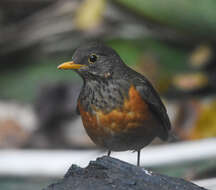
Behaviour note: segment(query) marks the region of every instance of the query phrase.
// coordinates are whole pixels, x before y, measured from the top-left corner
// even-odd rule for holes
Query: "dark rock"
[[[182,179],[167,176],[155,173],[135,166],[110,157],[104,156],[105,157],[99,158],[95,161],[91,161],[89,165],[85,168],[81,168],[73,164],[62,180],[61,179],[58,183],[52,184],[43,190],[114,190],[112,189],[121,190],[204,190],[204,188],[198,186],[192,183]]]

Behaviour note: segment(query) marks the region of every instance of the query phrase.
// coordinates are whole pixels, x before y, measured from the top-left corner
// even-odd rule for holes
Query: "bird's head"
[[[118,72],[124,68],[124,64],[123,62],[117,53],[111,48],[101,43],[92,43],[83,46],[77,49],[76,50],[73,55],[72,60],[73,61],[66,62],[58,66],[59,69],[75,69],[77,73],[78,73],[85,79],[87,79],[93,77],[107,78],[115,76],[118,76]]]

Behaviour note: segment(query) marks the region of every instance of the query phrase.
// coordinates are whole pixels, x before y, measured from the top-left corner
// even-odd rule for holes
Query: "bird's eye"
[[[91,54],[88,58],[89,63],[93,63],[97,61],[98,58],[97,55],[93,54]]]

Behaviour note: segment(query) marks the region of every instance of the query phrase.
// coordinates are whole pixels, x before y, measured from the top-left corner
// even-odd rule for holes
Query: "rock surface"
[[[170,177],[152,172],[146,170],[116,159],[109,157],[106,156],[99,158],[95,161],[91,161],[89,165],[85,168],[81,168],[73,164],[62,180],[57,183],[49,185],[45,190],[115,190],[177,190],[204,190],[204,188],[198,186],[190,182],[178,178]]]

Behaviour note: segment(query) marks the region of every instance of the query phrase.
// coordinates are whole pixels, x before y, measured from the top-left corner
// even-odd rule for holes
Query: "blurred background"
[[[135,0],[15,0],[0,0],[0,6],[0,166],[0,189],[9,190],[16,189],[29,190],[40,189],[62,177],[72,163],[84,166],[91,160],[105,154],[105,150],[100,150],[93,144],[84,131],[80,118],[76,113],[76,102],[82,83],[81,79],[74,72],[57,70],[57,66],[62,62],[71,60],[74,49],[89,41],[100,40],[113,47],[127,64],[137,71],[147,76],[162,97],[167,108],[172,124],[173,137],[171,142],[162,143],[156,139],[151,146],[143,150],[141,163],[145,167],[158,172],[191,180],[210,188],[210,180],[206,184],[205,179],[211,179],[211,189],[216,188],[216,133],[216,45],[216,2],[211,0],[153,0],[149,1]],[[129,152],[124,153],[114,153],[112,156],[136,164],[136,154]]]

